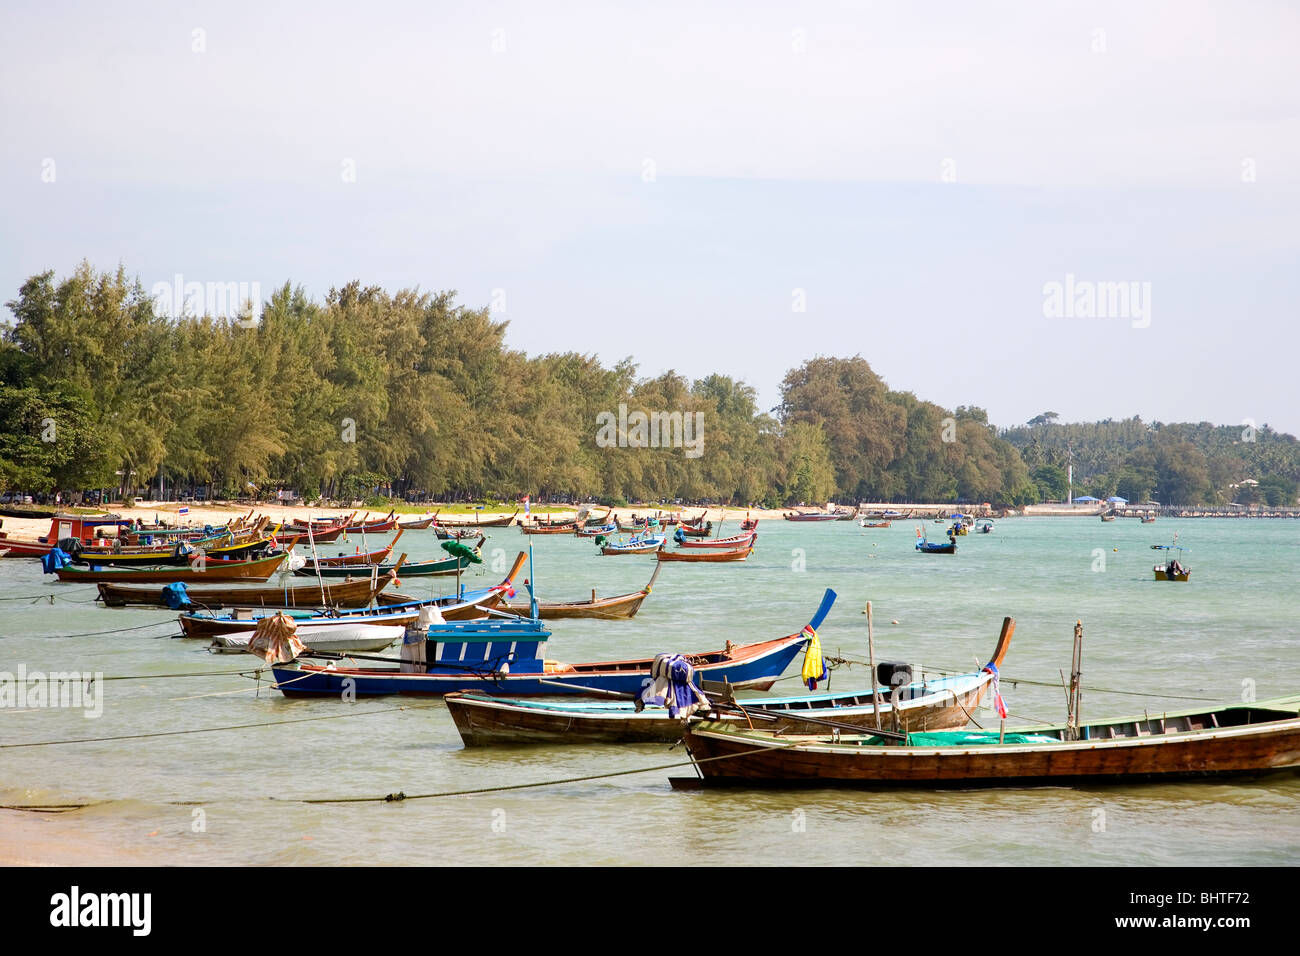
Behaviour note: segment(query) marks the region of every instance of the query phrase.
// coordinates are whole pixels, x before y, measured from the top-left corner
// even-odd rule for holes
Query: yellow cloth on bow
[[[827,677],[819,640],[815,630],[805,625],[804,632],[807,636],[801,677],[809,689],[816,689],[816,682]]]

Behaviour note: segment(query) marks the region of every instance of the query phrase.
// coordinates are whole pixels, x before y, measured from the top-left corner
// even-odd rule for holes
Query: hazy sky
[[[560,3],[30,3],[0,11],[0,302],[36,271],[70,272],[83,257],[102,270],[123,263],[143,281],[260,282],[264,296],[288,280],[318,298],[343,282],[458,290],[465,305],[495,305],[516,349],[596,352],[608,364],[631,355],[646,376],[671,368],[693,378],[718,370],[747,380],[770,408],[785,370],[814,354],[864,355],[889,384],[945,405],[978,404],[1004,426],[1051,408],[1068,420],[1121,417],[1265,424],[1300,434],[1300,6],[1275,3]],[[1044,288],[1069,282],[1073,309],[1052,313]],[[1096,290],[1118,315],[1088,317],[1087,298]],[[1136,283],[1124,305],[1095,283]]]

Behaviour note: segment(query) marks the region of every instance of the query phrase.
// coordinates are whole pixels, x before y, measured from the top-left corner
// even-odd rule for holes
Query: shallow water
[[[0,804],[93,802],[97,805],[58,818],[96,841],[130,848],[160,862],[228,864],[573,863],[628,864],[653,861],[666,833],[689,837],[674,844],[690,863],[1253,865],[1300,862],[1300,775],[1249,782],[989,791],[864,793],[838,790],[674,792],[667,781],[689,767],[523,790],[386,803],[304,804],[297,798],[439,793],[556,780],[679,763],[684,752],[667,746],[464,749],[441,702],[414,699],[292,700],[237,675],[107,681],[102,716],[90,720],[74,709],[0,709],[0,743],[9,744],[150,733],[326,716],[333,719],[178,736],[0,749]],[[961,537],[956,556],[922,556],[913,551],[915,521],[869,530],[852,523],[762,523],[755,555],[741,565],[668,565],[632,622],[555,621],[547,656],[574,661],[704,650],[796,632],[830,586],[840,597],[819,633],[825,653],[866,660],[866,601],[872,601],[877,657],[942,670],[971,670],[991,653],[1004,615],[1018,619],[1002,686],[1015,723],[1062,720],[1074,621],[1084,622],[1084,715],[1096,718],[1187,709],[1203,699],[1228,702],[1300,693],[1300,627],[1293,614],[1300,522],[1277,520],[1098,521],[1095,517],[1003,519],[994,534]],[[109,677],[253,670],[253,657],[210,656],[198,642],[180,640],[170,611],[99,609],[91,587],[43,579],[36,561],[5,560],[0,572],[0,670],[98,671]],[[553,601],[622,593],[643,587],[655,564],[649,556],[597,557],[590,541],[493,529],[471,587],[488,583],[531,539],[540,596]],[[1151,544],[1169,543],[1177,530],[1193,575],[1189,584],[1155,582]],[[413,561],[442,553],[430,532],[407,532],[401,544]],[[867,686],[866,667],[836,671],[831,690]],[[401,591],[420,595],[451,588],[446,579],[407,579]],[[776,691],[798,693],[798,659]]]

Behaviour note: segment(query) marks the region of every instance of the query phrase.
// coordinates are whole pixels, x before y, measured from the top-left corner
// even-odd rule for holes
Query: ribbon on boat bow
[[[817,681],[829,679],[829,672],[821,651],[819,639],[815,630],[809,625],[805,625],[801,632],[805,635],[804,661],[801,673],[802,679],[810,690],[817,690]]]
[[[1001,694],[1000,693],[999,678],[1000,674],[997,665],[990,661],[982,670],[992,675],[993,703],[996,711],[1002,719],[1006,719],[1008,712]]]

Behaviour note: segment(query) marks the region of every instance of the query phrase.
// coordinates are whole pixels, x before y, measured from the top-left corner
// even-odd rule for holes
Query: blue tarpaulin
[[[163,590],[163,600],[171,610],[180,610],[187,607],[191,604],[185,584],[181,582],[175,582],[165,586]]]

